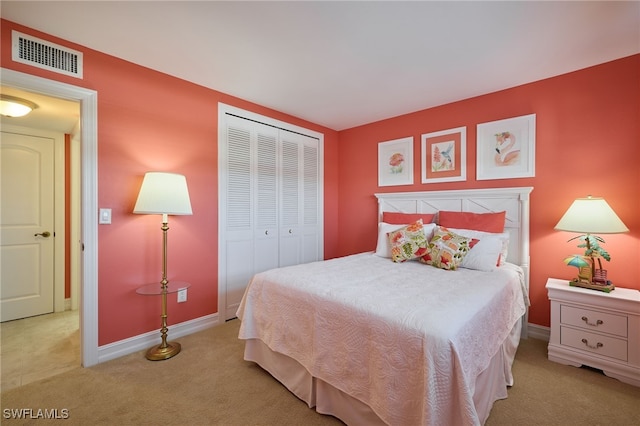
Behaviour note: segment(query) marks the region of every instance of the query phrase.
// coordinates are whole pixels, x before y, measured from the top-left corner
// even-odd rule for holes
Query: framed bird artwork
[[[421,138],[422,174],[422,183],[428,183],[462,181],[466,181],[466,126],[446,130],[423,134]]]

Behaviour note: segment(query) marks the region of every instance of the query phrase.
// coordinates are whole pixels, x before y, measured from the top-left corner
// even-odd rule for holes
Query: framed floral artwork
[[[477,163],[476,176],[477,180],[503,179],[533,177],[535,176],[535,158],[536,114],[522,116],[485,123],[477,124]]]
[[[428,183],[462,181],[466,181],[466,127],[460,127],[431,133],[423,134],[421,138],[422,176],[422,183]]]
[[[406,185],[413,184],[413,151],[414,137],[408,137],[399,139],[378,143],[378,186],[383,186]]]

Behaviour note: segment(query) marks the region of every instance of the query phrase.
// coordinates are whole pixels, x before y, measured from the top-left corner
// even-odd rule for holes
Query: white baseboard
[[[528,337],[533,338],[540,340],[546,341],[548,342],[550,338],[550,328],[548,327],[538,325],[534,324],[528,323]]]
[[[98,347],[98,363],[104,362],[146,349],[160,343],[160,329],[149,332],[116,342]],[[219,325],[218,314],[217,313],[176,324],[172,324],[169,328],[168,336],[170,341],[180,337],[204,330],[211,327]]]

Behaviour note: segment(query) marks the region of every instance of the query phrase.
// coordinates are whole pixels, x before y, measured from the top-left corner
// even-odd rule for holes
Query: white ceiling
[[[123,59],[338,130],[344,129],[566,73],[640,52],[640,2],[588,1],[553,2],[417,1],[290,2],[144,1],[111,2],[81,1],[66,2],[3,1],[1,12],[3,18]]]

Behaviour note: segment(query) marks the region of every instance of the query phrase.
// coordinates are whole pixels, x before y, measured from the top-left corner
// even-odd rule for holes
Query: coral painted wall
[[[325,258],[375,249],[376,238],[376,192],[518,186],[535,186],[531,198],[531,323],[549,325],[549,305],[544,287],[547,277],[571,278],[576,270],[561,263],[565,255],[577,252],[574,244],[565,241],[573,235],[552,229],[574,198],[589,194],[603,196],[631,230],[630,234],[605,236],[612,261],[608,266],[610,278],[619,286],[640,288],[634,277],[640,276],[640,210],[637,194],[640,181],[640,55],[507,90],[409,114],[339,132],[76,45],[2,19],[1,23],[1,67],[98,91],[98,206],[112,209],[112,225],[99,226],[99,345],[104,345],[157,329],[160,310],[156,299],[135,295],[138,285],[159,280],[161,235],[159,216],[133,215],[132,211],[144,173],[151,170],[181,173],[187,176],[194,216],[171,216],[169,222],[169,278],[191,282],[188,303],[169,302],[172,323],[183,322],[217,312],[217,103],[221,102],[324,133]],[[415,136],[414,157],[415,182],[420,182],[420,134],[467,125],[467,182],[463,182],[378,188],[377,183],[377,142],[408,136]],[[532,113],[537,113],[536,178],[487,181],[475,181],[475,124]],[[84,53],[84,78],[80,80],[11,61],[11,30],[14,29]]]
[[[98,197],[99,207],[112,209],[112,225],[99,225],[98,248],[98,272],[99,346],[158,329],[160,310],[159,298],[138,296],[134,290],[141,285],[160,281],[161,268],[161,216],[132,214],[144,173],[148,171],[164,171],[184,174],[187,178],[194,215],[190,216],[169,216],[168,278],[191,283],[187,303],[177,304],[174,297],[169,300],[170,323],[179,323],[215,313],[218,307],[217,156],[217,104],[221,102],[313,130],[324,134],[325,178],[325,257],[335,257],[337,250],[337,132],[291,116],[127,62],[7,21],[1,20],[1,67],[95,90],[98,94]],[[80,80],[11,61],[11,33],[13,29],[84,53],[84,78]]]
[[[570,278],[576,275],[577,269],[565,266],[562,260],[567,255],[580,252],[575,243],[566,241],[577,234],[555,231],[554,226],[575,198],[591,195],[604,197],[629,229],[630,233],[615,235],[602,235],[613,260],[605,265],[612,282],[621,287],[640,288],[640,196],[640,54],[579,71],[446,105],[380,121],[340,132],[339,157],[340,255],[376,249],[377,204],[373,193],[517,186],[534,186],[531,196],[531,305],[529,322],[548,327],[551,313],[545,287],[547,277]],[[524,115],[536,113],[536,177],[502,180],[476,181],[476,124]],[[467,126],[467,182],[420,184],[420,134]],[[386,187],[377,187],[377,143],[409,136],[414,136],[414,185]]]

